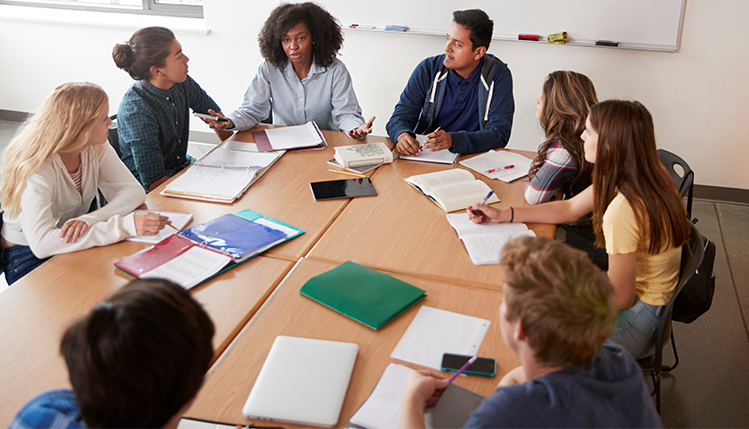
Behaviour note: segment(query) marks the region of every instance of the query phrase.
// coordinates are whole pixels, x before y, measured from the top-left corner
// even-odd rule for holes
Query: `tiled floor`
[[[746,256],[749,252],[749,206],[701,201],[694,201],[693,216],[699,218],[698,227],[702,234],[716,243],[717,252],[714,272],[717,277],[716,292],[711,310],[692,324],[674,323],[674,329],[680,360],[679,366],[671,373],[664,376],[662,386],[662,417],[666,427],[749,427],[749,329],[747,323],[749,319],[749,266]],[[0,121],[0,163],[5,147],[14,134],[18,124]],[[212,146],[197,143],[190,145],[189,153],[197,158]],[[663,362],[672,362],[671,352],[669,347]]]

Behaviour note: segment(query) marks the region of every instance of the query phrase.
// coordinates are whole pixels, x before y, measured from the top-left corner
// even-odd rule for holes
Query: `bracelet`
[[[512,223],[514,220],[514,209],[511,205],[510,209],[511,211],[511,218],[509,222]]]

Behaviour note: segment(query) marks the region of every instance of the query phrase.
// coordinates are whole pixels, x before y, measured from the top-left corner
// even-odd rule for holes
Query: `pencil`
[[[330,172],[346,175],[353,176],[359,178],[367,178],[368,176],[360,174],[350,172],[346,171],[336,170],[329,169]]]
[[[452,383],[452,381],[456,378],[466,369],[472,364],[476,361],[478,356],[474,356],[466,362],[448,381],[448,383]]]

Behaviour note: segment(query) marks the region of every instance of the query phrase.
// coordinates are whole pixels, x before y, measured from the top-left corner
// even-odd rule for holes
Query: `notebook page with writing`
[[[426,306],[422,306],[390,356],[393,358],[439,370],[443,353],[450,353],[468,355],[476,355],[491,322],[487,320]]]
[[[448,221],[458,234],[459,237],[463,242],[474,265],[498,264],[500,260],[501,249],[510,239],[522,236],[535,236],[534,232],[528,229],[524,223],[484,223],[476,224],[469,220],[467,215],[463,213],[452,213],[446,215]]]

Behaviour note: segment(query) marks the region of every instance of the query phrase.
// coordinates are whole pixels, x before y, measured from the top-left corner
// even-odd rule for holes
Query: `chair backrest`
[[[113,121],[109,128],[108,141],[115,150],[119,158],[121,158],[121,152],[119,144],[117,125],[116,121],[117,117],[116,114],[109,117]]]
[[[694,178],[694,172],[682,158],[668,151],[659,148],[657,151],[660,160],[671,176],[674,181],[679,192],[682,196],[687,198],[687,213],[691,219],[691,214]],[[676,168],[677,164],[680,168]]]
[[[662,361],[662,346],[670,334],[670,329],[671,318],[675,302],[677,297],[687,283],[695,274],[702,261],[705,251],[705,243],[703,238],[694,224],[690,220],[690,236],[687,242],[682,247],[682,253],[679,278],[675,292],[666,306],[660,316],[660,323],[655,351],[655,359],[656,365],[660,366]]]

